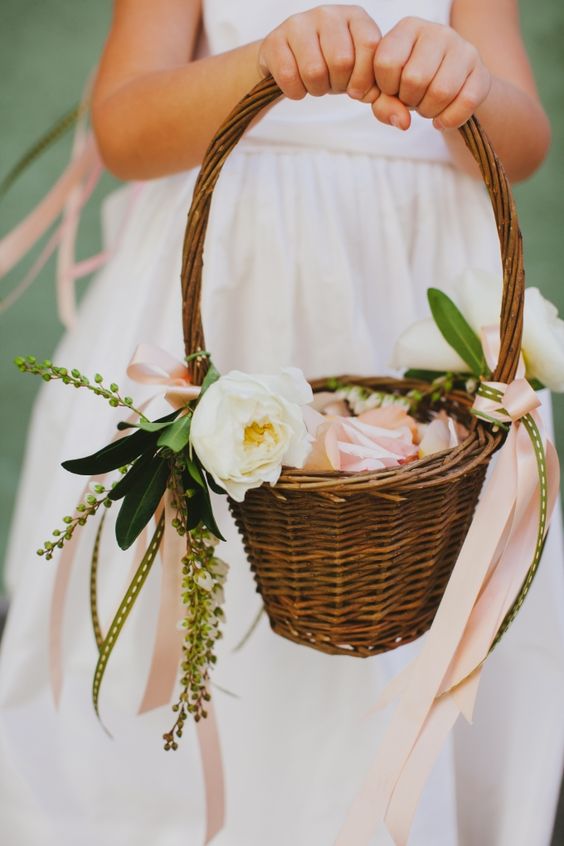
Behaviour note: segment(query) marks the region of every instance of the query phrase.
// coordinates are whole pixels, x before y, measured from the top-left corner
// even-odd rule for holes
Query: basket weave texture
[[[461,391],[452,391],[441,406],[469,427],[470,434],[458,447],[397,468],[373,472],[348,474],[337,472],[312,473],[285,468],[277,484],[249,491],[243,503],[230,502],[272,629],[288,639],[331,654],[347,654],[363,657],[391,650],[420,636],[430,627],[474,513],[490,457],[502,441],[503,433],[493,433],[468,413],[474,397]],[[213,191],[224,162],[252,120],[282,94],[273,79],[268,76],[243,99],[216,133],[202,164],[187,222],[182,265],[183,329],[187,355],[205,347],[200,308],[204,242]],[[502,348],[493,380],[509,383],[515,375],[520,354],[524,292],[522,241],[511,189],[501,165],[477,120],[473,118],[459,130],[480,169],[490,196],[498,230],[504,275],[500,338]],[[427,386],[414,380],[339,376],[339,381],[399,393]],[[207,367],[201,360],[190,364],[193,382],[200,383]],[[327,388],[325,379],[312,383],[314,390]]]

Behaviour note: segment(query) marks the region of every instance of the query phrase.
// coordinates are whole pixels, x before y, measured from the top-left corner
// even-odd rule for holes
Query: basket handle
[[[204,243],[213,191],[226,159],[255,117],[266,107],[283,95],[272,76],[268,76],[260,82],[241,100],[218,130],[206,152],[195,188],[186,228],[183,248],[181,273],[184,341],[187,355],[205,347],[200,306]],[[503,272],[503,293],[501,311],[501,346],[498,364],[492,378],[496,381],[509,383],[516,374],[521,347],[524,295],[524,274],[522,240],[514,198],[505,172],[477,118],[472,117],[459,130],[468,148],[478,164],[491,201],[499,235]],[[196,384],[200,383],[207,368],[206,362],[202,359],[189,362],[191,377]]]

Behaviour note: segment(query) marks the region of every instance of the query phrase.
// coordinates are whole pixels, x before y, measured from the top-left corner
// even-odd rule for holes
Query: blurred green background
[[[78,99],[84,81],[95,64],[106,33],[111,11],[111,0],[86,3],[73,0],[2,0],[2,26],[0,30],[0,119],[2,141],[0,148],[0,178],[34,140]],[[521,2],[524,31],[542,97],[553,120],[554,140],[549,160],[536,176],[516,190],[526,248],[528,284],[539,286],[564,314],[564,288],[561,283],[564,260],[564,239],[561,232],[564,219],[564,114],[562,92],[564,73],[564,5],[561,0],[547,0],[541,5]],[[3,557],[24,447],[27,422],[38,383],[19,374],[10,362],[15,355],[32,352],[41,358],[50,356],[62,330],[57,318],[54,294],[54,264],[52,260],[34,285],[12,310],[0,317],[0,381],[3,389],[0,410],[0,562]],[[0,235],[5,233],[30,210],[49,187],[68,159],[70,141],[67,137],[28,171],[0,203]],[[96,250],[99,238],[98,203],[92,202],[83,217],[79,242],[79,256],[87,256]],[[564,400],[558,397],[555,403],[560,451],[564,448]],[[29,259],[0,283],[5,292],[21,279]],[[112,180],[107,176],[96,196],[98,200],[111,186]]]

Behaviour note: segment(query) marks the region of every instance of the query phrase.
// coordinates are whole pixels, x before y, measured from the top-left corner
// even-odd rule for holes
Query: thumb
[[[399,129],[405,130],[409,128],[411,124],[411,117],[408,108],[396,96],[392,96],[380,93],[378,97],[373,101],[371,106],[374,116],[381,122],[388,125],[394,126]]]

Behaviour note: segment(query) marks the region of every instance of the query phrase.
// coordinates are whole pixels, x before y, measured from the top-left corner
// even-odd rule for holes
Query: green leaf
[[[417,369],[410,369],[404,373],[404,378],[409,379],[413,379],[431,383],[445,375],[444,371],[421,370]]]
[[[187,457],[186,460],[186,465],[189,473],[191,477],[194,481],[200,487],[205,487],[206,483],[201,471],[200,467],[200,463],[198,459]]]
[[[165,417],[155,421],[141,420],[137,423],[133,423],[125,421],[121,421],[117,425],[118,430],[123,430],[131,428],[140,429],[144,431],[152,433],[161,431],[169,426],[176,418],[180,412],[179,411],[175,411]]]
[[[203,512],[203,498],[201,494],[201,489],[191,489],[195,492],[187,499],[187,529],[189,532],[196,528],[202,522]]]
[[[164,430],[158,439],[157,443],[159,447],[166,447],[176,453],[181,452],[188,443],[190,435],[191,418],[191,414],[185,414],[177,419]]]
[[[447,342],[467,364],[474,375],[489,375],[487,370],[480,340],[454,303],[445,293],[438,289],[430,288],[427,293],[429,303],[433,317],[441,333]]]
[[[175,410],[174,414],[168,416],[165,421],[141,421],[138,427],[145,431],[153,433],[156,432],[160,432],[168,428],[173,425],[179,412]]]
[[[65,461],[61,464],[67,471],[80,475],[94,475],[111,471],[130,463],[142,453],[156,438],[152,435],[142,431],[138,431],[132,435],[120,439],[109,444],[97,452],[83,458]]]
[[[221,533],[215,519],[213,512],[210,495],[208,488],[206,486],[200,490],[203,498],[202,507],[202,521],[207,528],[219,539],[225,541],[225,539]]]
[[[219,372],[216,368],[214,364],[210,361],[209,366],[201,386],[201,391],[198,398],[199,401],[207,389],[215,382],[219,379],[221,374]]]
[[[157,438],[153,432],[145,432],[140,429],[133,434],[112,442],[93,454],[77,459],[64,461],[61,465],[69,472],[80,475],[95,475],[108,472],[130,463],[156,442]],[[178,410],[160,419],[156,423],[167,425],[177,416]]]
[[[532,378],[528,380],[532,388],[536,391],[543,390],[546,386],[539,380],[535,378]]]
[[[108,494],[108,498],[113,501],[117,501],[125,496],[138,484],[142,484],[148,467],[152,463],[154,456],[154,448],[150,448],[152,449],[139,457],[128,471]]]
[[[170,472],[170,468],[168,462],[157,455],[151,459],[139,474],[136,485],[125,496],[116,521],[116,538],[121,549],[129,548],[153,515],[165,491]]]
[[[214,534],[219,540],[225,540],[218,527],[213,513],[209,491],[206,484],[202,487],[195,488],[190,483],[190,476],[185,471],[183,474],[183,483],[185,490],[190,488],[195,492],[187,499],[187,509],[188,513],[187,524],[188,531],[190,531],[198,526],[200,522]]]
[[[226,495],[226,492],[224,488],[220,487],[213,477],[209,472],[204,470],[206,480],[210,489],[215,493],[219,495]]]

